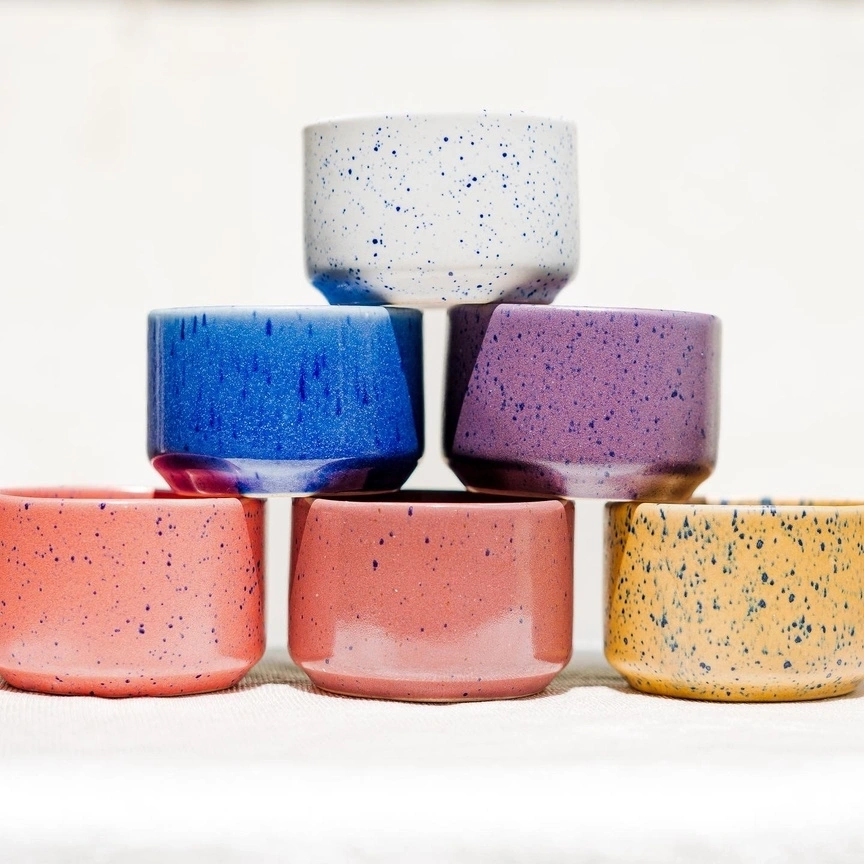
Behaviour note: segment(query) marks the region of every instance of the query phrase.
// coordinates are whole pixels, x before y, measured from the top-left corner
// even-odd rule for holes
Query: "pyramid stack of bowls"
[[[264,503],[269,496],[293,497],[288,626],[290,656],[319,688],[352,696],[425,701],[496,699],[537,694],[570,661],[573,638],[574,499],[606,499],[605,648],[607,658],[637,690],[683,697],[725,700],[802,700],[850,692],[864,677],[864,509],[851,503],[707,502],[690,497],[717,465],[720,323],[713,315],[676,310],[562,307],[555,298],[575,278],[580,254],[575,126],[565,121],[521,114],[374,116],[318,123],[304,129],[305,237],[308,276],[330,305],[156,309],[148,321],[148,447],[150,460],[171,490],[17,489],[0,493],[0,673],[24,690],[114,696],[202,692],[230,687],[264,654]],[[449,323],[443,420],[443,455],[464,491],[402,490],[424,452],[422,309],[446,306]]]

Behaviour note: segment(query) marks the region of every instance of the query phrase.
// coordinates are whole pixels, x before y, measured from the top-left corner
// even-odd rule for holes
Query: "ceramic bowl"
[[[289,648],[291,656],[319,688],[346,695],[416,701],[486,700],[524,696],[541,691],[568,662],[572,646],[574,513],[572,503],[559,500],[521,500],[440,492],[409,492],[366,498],[306,498],[293,501],[293,539],[289,601]]]
[[[695,503],[616,503],[607,505],[605,650],[608,661],[638,690],[670,696],[727,701],[772,701],[813,699],[849,693],[864,679],[864,504]]]
[[[397,490],[415,469],[423,450],[422,319],[419,310],[319,306],[258,308],[234,307],[156,310],[149,316],[149,391],[148,452],[154,466],[174,490],[186,494],[228,494],[263,495]]]
[[[331,303],[434,305],[481,302],[549,303],[576,273],[579,253],[579,236],[575,126],[568,122],[518,114],[459,114],[367,117],[318,123],[304,128],[305,236],[307,269],[310,279]]]
[[[170,493],[152,490],[49,488],[0,491],[0,673],[9,684],[22,689],[47,693],[118,697],[202,693],[234,686],[262,656],[265,646],[263,594],[264,501],[234,498],[182,499]]]
[[[450,467],[467,488],[497,492],[614,499],[684,499],[712,472],[716,461],[718,436],[720,323],[715,317],[697,313],[654,310],[600,309],[504,304],[496,306],[463,306],[450,309],[443,449]]]

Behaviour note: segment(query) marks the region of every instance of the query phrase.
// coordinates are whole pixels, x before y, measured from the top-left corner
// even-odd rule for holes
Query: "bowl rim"
[[[127,486],[91,486],[84,484],[46,485],[0,487],[0,505],[17,505],[26,502],[30,506],[45,506],[60,503],[67,507],[87,507],[105,510],[109,502],[113,508],[128,506],[164,506],[168,503],[188,508],[203,508],[206,504],[234,500],[246,500],[245,496],[235,495],[190,496],[175,492],[169,488],[131,485]]]
[[[448,315],[467,314],[472,310],[490,308],[493,315],[497,313],[499,308],[504,312],[518,309],[517,314],[537,315],[550,313],[554,314],[561,313],[563,318],[569,313],[578,316],[584,314],[588,316],[633,315],[660,317],[671,316],[696,320],[721,322],[720,317],[713,313],[698,311],[667,308],[596,306],[586,306],[526,303],[498,303],[470,304],[465,303],[452,306],[448,309]]]
[[[515,494],[478,493],[463,489],[403,489],[393,492],[365,494],[350,493],[327,495],[298,496],[292,504],[292,508],[303,502],[309,503],[326,502],[337,508],[347,507],[400,509],[416,507],[426,511],[444,510],[461,512],[467,509],[486,509],[508,508],[527,509],[538,506],[552,507],[557,510],[559,505],[564,505],[565,509],[574,507],[572,500],[562,496],[534,496]]]
[[[313,121],[302,125],[303,137],[308,137],[318,130],[347,126],[357,128],[368,126],[421,121],[464,123],[473,123],[483,119],[499,123],[516,121],[559,126],[561,131],[566,130],[575,135],[578,125],[571,119],[530,112],[485,111],[479,110],[402,112],[338,115]]]
[[[804,498],[796,500],[784,498],[782,499],[743,497],[739,499],[713,498],[694,496],[684,501],[666,502],[627,500],[607,501],[604,508],[607,512],[613,509],[623,507],[638,507],[688,514],[697,511],[723,513],[741,512],[751,514],[779,513],[801,515],[802,511],[815,511],[819,513],[835,512],[839,510],[860,510],[864,513],[864,499],[833,499],[826,498],[812,499]]]
[[[407,306],[383,304],[368,305],[354,304],[334,305],[324,304],[256,306],[250,305],[219,305],[162,307],[151,309],[147,316],[151,318],[174,317],[186,317],[205,314],[223,318],[265,315],[272,317],[280,315],[293,316],[298,314],[307,314],[316,315],[322,318],[340,318],[349,313],[357,317],[388,317],[393,314],[422,317],[422,310]]]

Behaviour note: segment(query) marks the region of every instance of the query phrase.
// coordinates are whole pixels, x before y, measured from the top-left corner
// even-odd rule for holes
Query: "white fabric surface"
[[[282,652],[273,652],[233,691],[203,696],[120,700],[39,695],[0,689],[0,862],[277,862],[400,861],[780,862],[857,862],[864,860],[864,813],[860,783],[864,761],[864,691],[829,701],[790,704],[717,704],[682,701],[634,693],[595,655],[580,655],[543,695],[518,701],[436,705],[350,699],[316,692]]]

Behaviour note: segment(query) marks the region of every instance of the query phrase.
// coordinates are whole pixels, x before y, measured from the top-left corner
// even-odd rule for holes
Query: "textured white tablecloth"
[[[542,696],[515,701],[441,705],[392,703],[331,696],[315,691],[282,652],[271,652],[237,689],[219,694],[163,699],[102,700],[0,691],[0,861],[5,862],[276,862],[403,861],[634,862],[864,862],[864,692],[824,702],[743,705],[688,702],[634,693],[597,656],[579,656]]]

